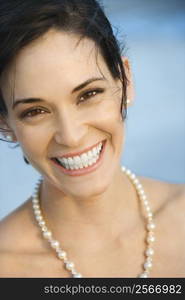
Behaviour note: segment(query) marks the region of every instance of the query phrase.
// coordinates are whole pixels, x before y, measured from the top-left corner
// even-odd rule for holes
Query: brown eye
[[[98,88],[100,89],[91,90],[86,92],[80,96],[80,102],[84,102],[91,99],[92,98],[96,96],[96,95],[104,92],[104,89],[100,88],[102,89]]]
[[[43,114],[46,112],[44,110],[40,108],[35,108],[37,109],[32,109],[25,112],[20,116],[23,118],[27,118],[27,117],[31,118],[41,114]]]

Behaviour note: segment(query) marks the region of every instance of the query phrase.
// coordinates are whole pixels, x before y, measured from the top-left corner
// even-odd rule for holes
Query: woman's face
[[[110,184],[116,171],[120,168],[120,160],[123,138],[123,124],[120,112],[121,98],[121,82],[113,79],[101,55],[96,53],[95,46],[91,40],[83,39],[78,45],[79,37],[75,35],[52,30],[21,51],[4,76],[3,95],[7,105],[9,114],[8,123],[28,160],[43,176],[48,183],[52,184],[64,194],[79,197],[86,197],[103,192]],[[12,91],[14,85],[14,98],[12,102]]]

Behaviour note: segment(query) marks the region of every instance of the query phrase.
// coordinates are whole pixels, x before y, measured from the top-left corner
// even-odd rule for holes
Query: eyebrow
[[[92,78],[91,78],[82,83],[76,87],[72,90],[72,93],[74,93],[82,89],[91,83],[95,81],[102,81],[106,80],[105,77],[94,77]],[[13,109],[20,104],[34,103],[37,102],[44,102],[46,101],[40,98],[26,98],[24,99],[18,99],[13,103],[12,108]]]

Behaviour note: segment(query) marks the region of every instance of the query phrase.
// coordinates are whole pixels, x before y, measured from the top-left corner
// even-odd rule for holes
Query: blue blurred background
[[[134,76],[135,88],[136,96],[134,105],[128,109],[127,130],[126,142],[124,152],[122,156],[122,163],[128,167],[137,174],[174,183],[185,183],[185,0],[104,0],[103,3],[108,16],[120,41],[126,42],[126,53],[130,60]],[[35,183],[39,175],[31,166],[27,166],[23,160],[21,151],[19,148],[12,150],[7,143],[0,142],[0,219],[27,199],[32,192]]]

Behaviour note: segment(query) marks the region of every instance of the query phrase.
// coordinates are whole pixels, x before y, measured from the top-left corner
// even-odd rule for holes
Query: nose
[[[63,145],[67,147],[72,148],[77,147],[81,142],[86,134],[88,130],[88,126],[83,123],[83,121],[76,117],[73,112],[68,112],[67,111],[60,113],[60,114],[57,119],[55,132],[54,137],[56,143]]]

